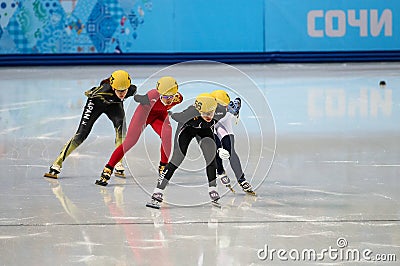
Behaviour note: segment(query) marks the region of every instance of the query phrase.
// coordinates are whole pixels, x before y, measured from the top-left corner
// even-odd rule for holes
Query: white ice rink
[[[221,65],[203,62],[175,66],[169,69],[164,66],[30,67],[0,68],[2,91],[0,103],[0,265],[290,265],[399,265],[400,258],[400,63],[334,64]],[[199,150],[193,141],[187,159],[176,173],[166,191],[166,202],[159,211],[144,207],[156,183],[160,141],[149,126],[136,146],[128,152],[125,159],[128,175],[126,179],[113,177],[107,188],[94,185],[114,148],[114,131],[111,123],[104,115],[98,120],[87,140],[66,159],[58,181],[42,177],[65,143],[75,132],[86,100],[83,93],[119,67],[130,72],[140,95],[154,87],[155,79],[164,74],[173,75],[180,82],[185,101],[176,111],[192,103],[197,94],[222,86],[234,97],[239,96],[244,100],[239,121],[235,129],[238,151],[247,177],[256,189],[257,197],[245,195],[234,181],[236,194],[229,193],[219,182],[218,189],[222,196],[222,210],[209,205],[204,164]],[[128,124],[137,104],[130,97],[125,103]],[[379,80],[386,80],[386,88],[379,88]],[[234,180],[231,168],[227,165],[229,176]]]

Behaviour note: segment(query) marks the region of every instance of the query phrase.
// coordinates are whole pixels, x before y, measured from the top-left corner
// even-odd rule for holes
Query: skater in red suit
[[[153,130],[161,137],[161,156],[159,168],[159,171],[162,171],[167,163],[171,152],[172,140],[172,128],[168,116],[168,110],[174,106],[182,102],[183,98],[181,94],[178,91],[178,85],[175,79],[171,77],[163,77],[157,81],[156,89],[150,90],[144,95],[135,95],[134,98],[136,102],[140,103],[136,109],[129,125],[126,137],[122,144],[116,148],[102,171],[100,179],[95,182],[97,184],[103,186],[107,185],[115,166],[121,159],[127,151],[129,151],[137,142],[141,134],[148,124],[153,128]]]
[[[210,93],[201,93],[196,98],[195,103],[180,113],[171,113],[171,118],[179,123],[176,135],[173,154],[171,159],[165,168],[159,174],[159,178],[150,201],[145,205],[148,207],[158,209],[163,201],[163,194],[173,175],[186,157],[189,145],[192,139],[196,139],[202,152],[207,165],[206,171],[208,182],[208,189],[212,204],[220,207],[218,201],[220,198],[216,188],[216,169],[215,158],[216,154],[226,159],[229,155],[228,151],[221,149],[217,150],[214,138],[213,127],[226,113],[226,107],[218,108],[216,99]]]

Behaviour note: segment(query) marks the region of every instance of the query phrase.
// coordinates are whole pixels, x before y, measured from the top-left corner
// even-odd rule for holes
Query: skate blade
[[[229,188],[231,192],[235,194],[236,193],[234,189],[233,190],[232,186],[228,185],[227,187]]]
[[[146,202],[146,207],[147,207],[155,209],[160,209],[161,206],[160,205],[156,203],[148,202],[147,204]]]
[[[222,205],[216,201],[211,201],[212,206],[219,208],[222,208]]]
[[[53,175],[55,174],[45,173],[44,176],[45,177],[49,178],[58,179],[58,175],[57,174]]]
[[[248,195],[254,196],[257,196],[257,194],[253,191],[246,191],[244,192]]]
[[[107,186],[108,183],[100,181],[101,180],[96,180],[95,184],[98,185],[103,186]]]
[[[124,173],[120,173],[116,172],[115,171],[114,176],[121,178],[126,178],[125,174]]]

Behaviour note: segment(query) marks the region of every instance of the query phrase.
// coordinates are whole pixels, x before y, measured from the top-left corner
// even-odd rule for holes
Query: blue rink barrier
[[[0,13],[0,66],[39,65],[151,64],[170,64],[190,60],[211,60],[229,63],[357,62],[400,61],[400,32],[397,27],[400,23],[400,0],[369,0],[357,1],[335,0],[254,0],[246,2],[237,0],[221,0],[214,3],[207,1],[180,1],[176,0],[158,1],[132,1],[120,0],[110,1],[90,0],[74,1],[73,5],[63,1],[23,1],[7,0],[2,2]]]
[[[0,55],[0,66],[54,66],[77,65],[129,65],[152,64],[172,64],[186,61],[197,60],[209,60],[227,63],[317,63],[340,62],[391,62],[400,61],[400,51],[342,51],[338,52],[282,52],[260,53],[149,53],[127,54],[48,54],[44,55],[38,54],[32,55],[10,54]]]

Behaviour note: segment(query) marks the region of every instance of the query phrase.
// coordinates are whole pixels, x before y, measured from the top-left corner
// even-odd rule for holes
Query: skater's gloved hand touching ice
[[[147,95],[145,94],[146,95],[141,95],[137,94],[135,95],[134,96],[134,100],[139,103],[143,105],[150,105],[150,101]]]
[[[223,160],[228,160],[230,158],[230,154],[229,154],[228,150],[222,148],[218,148],[217,152],[219,157]]]

